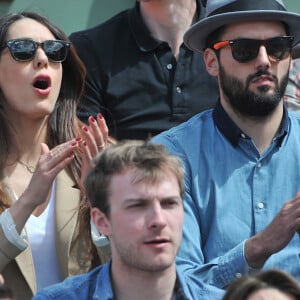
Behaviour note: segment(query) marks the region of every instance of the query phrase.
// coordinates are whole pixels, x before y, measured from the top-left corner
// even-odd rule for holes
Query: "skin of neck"
[[[153,37],[159,40],[168,42],[176,58],[178,55],[179,49],[183,42],[183,36],[193,23],[197,9],[197,4],[196,0],[154,0],[152,1],[140,1],[140,8],[142,17],[146,25],[150,31]]]
[[[39,157],[41,152],[41,148],[40,144],[43,142],[46,142],[47,122],[48,118],[44,118],[39,120],[28,122],[20,122],[14,123],[15,141],[16,146],[15,150],[12,149],[10,157],[14,160],[15,155],[19,155],[21,159],[25,162],[36,162]]]
[[[123,263],[119,263],[120,260],[112,258],[112,268],[111,273],[114,292],[117,300],[151,300],[155,299],[166,300],[170,300],[172,297],[176,280],[176,271],[175,262],[168,268],[162,271],[145,271],[130,267],[125,266]]]

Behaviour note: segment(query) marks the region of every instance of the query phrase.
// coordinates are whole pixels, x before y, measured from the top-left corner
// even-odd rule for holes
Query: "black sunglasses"
[[[40,43],[28,38],[20,38],[18,39],[14,39],[6,41],[4,46],[2,49],[7,46],[13,58],[18,61],[29,61],[33,59],[39,46],[41,46],[50,61],[58,63],[62,62],[66,59],[68,52],[68,48],[70,47],[70,43],[62,40],[47,40]]]
[[[218,50],[224,47],[229,45],[231,48],[232,55],[234,59],[241,63],[245,63],[250,61],[256,58],[259,52],[260,46],[265,46],[268,55],[270,60],[274,61],[278,61],[286,58],[290,55],[292,50],[294,37],[292,36],[281,36],[264,40],[250,39],[244,38],[232,40],[227,40],[218,42],[214,44],[212,48],[215,50]]]

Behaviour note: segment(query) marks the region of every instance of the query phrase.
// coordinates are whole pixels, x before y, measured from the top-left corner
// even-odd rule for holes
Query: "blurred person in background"
[[[218,97],[218,89],[216,79],[208,74],[205,68],[202,54],[192,52],[183,42],[183,35],[192,25],[204,16],[205,10],[200,0],[140,0],[135,2],[134,7],[120,13],[98,26],[71,34],[70,38],[87,69],[87,75],[84,93],[78,108],[78,115],[82,121],[87,122],[90,115],[96,115],[100,112],[105,118],[108,125],[110,134],[117,139],[147,139],[159,133],[185,121],[197,113],[214,106]]]

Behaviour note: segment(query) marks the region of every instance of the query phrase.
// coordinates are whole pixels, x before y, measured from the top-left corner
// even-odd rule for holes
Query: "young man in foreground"
[[[175,268],[175,257],[181,241],[183,217],[182,199],[184,192],[183,171],[179,160],[165,151],[163,146],[150,144],[139,141],[132,141],[110,146],[104,150],[96,160],[94,168],[86,179],[86,189],[88,198],[91,203],[91,217],[99,232],[109,238],[111,245],[112,257],[110,262],[95,269],[88,274],[69,278],[62,283],[46,289],[38,293],[33,299],[97,299],[106,300],[111,299],[146,300],[201,299],[202,286],[196,286],[186,280],[185,276]],[[211,290],[210,299],[217,299],[222,293],[218,290]]]

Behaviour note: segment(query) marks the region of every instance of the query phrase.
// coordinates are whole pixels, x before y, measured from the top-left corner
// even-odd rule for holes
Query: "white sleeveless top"
[[[33,257],[37,286],[37,291],[47,286],[61,281],[58,259],[56,251],[55,242],[55,180],[54,182],[51,191],[50,199],[47,207],[42,214],[38,217],[31,215],[25,225]]]

